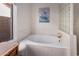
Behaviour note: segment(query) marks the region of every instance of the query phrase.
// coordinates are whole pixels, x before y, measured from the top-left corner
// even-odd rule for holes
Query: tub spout
[[[60,39],[59,42],[60,44]]]

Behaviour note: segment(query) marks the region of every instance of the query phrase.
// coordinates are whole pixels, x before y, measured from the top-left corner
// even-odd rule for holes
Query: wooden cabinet
[[[14,48],[7,52],[8,53],[4,56],[17,56],[18,54],[18,45],[14,47]]]

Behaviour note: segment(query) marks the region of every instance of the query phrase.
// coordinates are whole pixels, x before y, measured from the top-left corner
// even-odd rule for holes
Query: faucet
[[[62,37],[62,33],[57,33],[57,37],[60,38]]]

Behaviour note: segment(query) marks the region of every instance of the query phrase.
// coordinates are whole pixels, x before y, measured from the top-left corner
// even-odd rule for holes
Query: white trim
[[[17,8],[15,4],[13,4],[13,40],[17,40]]]

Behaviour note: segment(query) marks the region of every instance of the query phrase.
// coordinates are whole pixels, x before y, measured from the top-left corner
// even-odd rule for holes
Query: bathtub
[[[68,48],[66,46],[63,46],[63,44],[61,43],[61,39],[56,36],[51,36],[51,35],[30,35],[28,38],[25,39],[20,43],[20,48],[22,48],[22,49],[19,49],[23,51],[20,53],[21,55],[27,55],[27,56],[67,56],[68,55]],[[25,47],[24,49],[22,47]],[[23,49],[23,50],[22,49]]]
[[[56,47],[60,47],[58,48],[63,47],[65,46],[62,46],[61,42],[61,38],[60,40],[57,36],[45,35],[32,35],[27,38],[28,39],[27,41],[27,45],[28,45],[30,41],[30,44],[40,45],[45,46]]]

